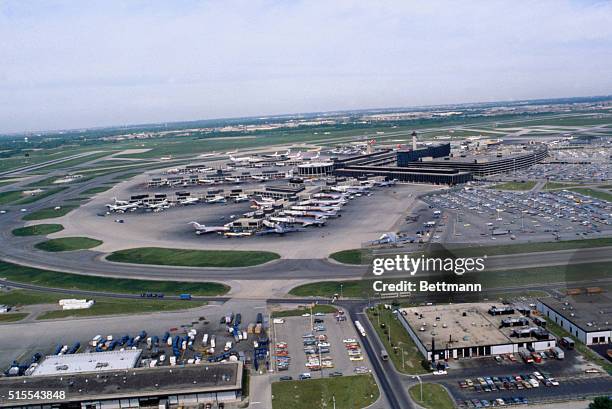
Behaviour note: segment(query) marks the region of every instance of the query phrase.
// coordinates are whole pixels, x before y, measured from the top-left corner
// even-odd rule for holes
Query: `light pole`
[[[343,285],[341,282],[340,287],[340,298],[343,298]]]
[[[414,375],[412,378],[414,379],[415,378],[419,381],[420,387],[420,401],[423,402],[423,390],[422,381],[419,375]]]

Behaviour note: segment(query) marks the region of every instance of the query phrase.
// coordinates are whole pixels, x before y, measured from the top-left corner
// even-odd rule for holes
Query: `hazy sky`
[[[390,107],[459,102],[612,94],[612,1],[518,0],[430,1],[314,1],[196,1],[180,0],[104,1],[0,0],[0,131],[36,130],[344,109]]]

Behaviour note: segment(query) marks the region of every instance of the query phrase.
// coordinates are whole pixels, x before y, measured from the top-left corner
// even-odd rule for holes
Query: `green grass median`
[[[336,252],[329,255],[330,258],[340,263],[357,265],[364,264],[365,260],[364,254],[364,250],[358,249],[353,249],[349,250],[345,250]]]
[[[524,182],[508,182],[495,185],[490,187],[493,189],[502,190],[524,191],[531,190],[536,185],[536,181],[528,181]]]
[[[326,314],[331,313],[337,313],[338,309],[330,305],[322,304],[318,304],[312,308],[304,306],[296,309],[276,311],[272,312],[272,317],[274,318],[293,317],[300,316],[306,313],[311,314],[322,313]]]
[[[299,381],[285,381],[272,383],[272,409],[285,409],[290,408],[295,409],[334,408],[334,400],[336,409],[355,409],[367,407],[376,401],[379,396],[379,390],[372,375],[361,375],[330,378],[315,378],[319,375],[316,371],[313,375],[314,379]]]
[[[451,409],[455,408],[454,402],[445,389],[441,385],[432,383],[423,383],[422,388],[422,395],[423,399],[421,401],[421,386],[417,384],[410,387],[409,392],[412,399],[424,408],[431,409]]]
[[[196,301],[158,300],[123,299],[94,297],[95,302],[93,306],[87,309],[69,310],[60,310],[48,311],[43,313],[37,317],[38,320],[55,319],[74,317],[84,317],[110,315],[135,314],[142,313],[164,312],[181,310],[199,307],[206,305],[206,302]]]
[[[604,200],[610,202],[612,202],[612,193],[608,193],[603,191],[593,189],[585,188],[572,188],[571,191],[579,193],[597,199]]]
[[[0,261],[0,276],[10,281],[37,285],[46,287],[73,290],[83,290],[116,293],[139,294],[145,292],[163,293],[167,295],[176,295],[184,293],[202,296],[216,296],[226,294],[231,287],[219,283],[205,282],[160,281],[150,280],[127,279],[74,274],[38,269]]]
[[[28,221],[34,220],[38,220],[61,217],[67,214],[74,209],[78,208],[78,205],[63,205],[58,209],[52,207],[43,209],[27,214],[22,219]]]
[[[279,254],[263,251],[242,251],[220,250],[192,250],[150,247],[148,248],[136,248],[117,251],[110,254],[106,259],[115,262],[142,264],[198,267],[240,267],[253,266],[261,264],[280,258]]]
[[[385,308],[380,304],[375,307],[370,308],[366,311],[368,319],[376,331],[379,338],[384,345],[391,361],[398,372],[409,374],[422,374],[427,372],[421,364],[424,358],[419,351],[408,333],[395,316],[391,310]]]
[[[593,281],[609,277],[609,263],[605,262],[591,263],[563,265],[518,269],[512,269],[500,271],[485,271],[481,273],[471,273],[470,277],[474,282],[482,284],[483,291],[493,292],[497,288],[524,286],[535,284],[566,283],[585,281]],[[289,291],[290,295],[302,297],[320,297],[329,298],[336,294],[341,294],[345,297],[358,297],[362,298],[375,296],[372,286],[374,280],[329,281],[314,282],[295,287]],[[382,279],[383,283],[393,283],[399,281],[396,279]]]
[[[29,315],[28,313],[6,313],[4,314],[0,314],[0,323],[8,323],[20,321]]]
[[[33,225],[12,230],[12,234],[19,237],[26,236],[46,235],[58,232],[64,229],[61,224],[40,224],[36,225]]]
[[[62,238],[52,239],[35,244],[35,248],[45,251],[52,252],[58,252],[80,250],[93,248],[102,244],[102,241],[85,237],[66,237]]]

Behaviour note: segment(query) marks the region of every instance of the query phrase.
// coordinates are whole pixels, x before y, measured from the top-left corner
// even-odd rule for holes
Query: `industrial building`
[[[411,150],[401,150],[397,152],[397,166],[402,167],[409,167],[413,162],[427,158],[433,158],[446,157],[451,154],[451,147],[450,143],[435,145],[418,148],[413,147]]]
[[[96,372],[112,370],[122,370],[134,368],[137,363],[142,351],[139,349],[129,349],[121,351],[112,351],[72,354],[56,355],[49,355],[37,366],[31,376],[41,376],[63,374],[73,374],[85,372]]]
[[[587,293],[574,295],[559,299],[555,298],[548,298],[538,300],[536,308],[541,314],[561,327],[584,344],[589,345],[607,344],[612,342],[612,300],[607,293],[601,293],[591,294]]]
[[[499,307],[486,303],[465,303],[459,304],[424,306],[400,309],[397,315],[400,322],[409,334],[424,357],[429,360],[442,360],[492,356],[501,354],[516,353],[522,348],[535,351],[542,351],[556,346],[556,340],[551,334],[528,317],[524,309],[505,306]]]
[[[103,409],[151,407],[165,408],[196,407],[223,402],[227,404],[234,404],[241,399],[243,368],[242,362],[227,362],[183,366],[148,368],[121,370],[46,374],[42,376],[24,377],[10,377],[0,378],[0,406],[28,408],[60,408]],[[59,393],[43,394],[36,397],[8,401],[9,392],[18,390],[39,391],[56,391]]]

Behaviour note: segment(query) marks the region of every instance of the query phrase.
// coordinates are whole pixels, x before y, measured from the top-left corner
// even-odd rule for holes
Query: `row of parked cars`
[[[471,388],[477,392],[486,392],[508,390],[519,390],[537,388],[542,385],[548,387],[559,386],[559,382],[548,373],[541,373],[537,371],[530,374],[523,374],[506,376],[480,377],[473,379],[467,379],[458,382],[461,388]]]
[[[513,397],[509,398],[499,398],[490,400],[484,399],[476,399],[466,400],[462,402],[461,406],[469,408],[497,407],[504,406],[519,405],[528,404],[529,402],[527,398],[523,397]]]

